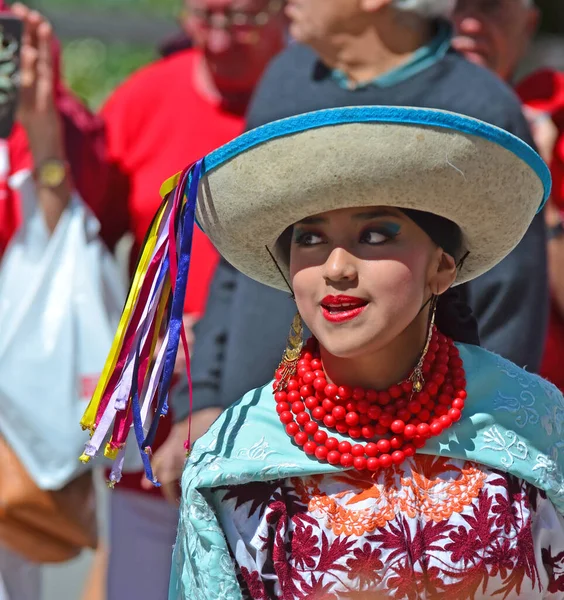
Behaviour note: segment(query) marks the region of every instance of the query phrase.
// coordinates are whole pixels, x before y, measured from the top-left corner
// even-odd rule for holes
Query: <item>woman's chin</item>
[[[377,341],[378,336],[366,337],[365,332],[364,335],[358,335],[359,332],[338,331],[328,335],[322,335],[317,338],[321,346],[331,355],[343,359],[355,359],[378,346]]]

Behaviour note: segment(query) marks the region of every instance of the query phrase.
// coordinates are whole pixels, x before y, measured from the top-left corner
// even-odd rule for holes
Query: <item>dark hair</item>
[[[451,288],[437,298],[436,321],[437,328],[445,335],[458,342],[476,345],[480,345],[478,325],[468,301],[468,294],[466,285]],[[459,227],[453,222],[443,217],[427,212],[408,209],[400,209],[432,239],[435,244],[443,249],[447,254],[451,255],[460,267],[462,262],[466,257],[462,257],[463,247],[463,236]]]
[[[476,345],[480,345],[478,325],[468,301],[468,296],[466,284],[452,287],[438,298],[435,322],[438,329],[445,335],[457,342]]]

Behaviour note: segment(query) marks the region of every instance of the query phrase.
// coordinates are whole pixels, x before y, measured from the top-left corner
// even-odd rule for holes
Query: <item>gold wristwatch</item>
[[[42,161],[34,170],[34,177],[38,185],[47,188],[54,189],[60,186],[64,181],[69,171],[69,166],[67,162],[63,160],[53,158]]]

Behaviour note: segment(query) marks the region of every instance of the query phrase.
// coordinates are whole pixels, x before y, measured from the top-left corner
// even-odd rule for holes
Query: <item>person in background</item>
[[[3,180],[0,185],[0,255],[5,249],[12,236],[21,224],[22,216],[17,195],[10,184],[10,178],[18,172],[33,169],[36,176],[38,195],[50,229],[54,228],[70,196],[69,185],[74,185],[82,198],[87,202],[91,201],[96,180],[86,166],[101,155],[104,144],[102,120],[90,112],[65,86],[61,78],[60,47],[53,35],[51,26],[41,14],[19,3],[13,4],[10,8],[0,0],[0,14],[8,10],[24,21],[26,28],[22,45],[20,98],[16,122],[8,139],[0,141],[1,165],[9,170],[2,173]],[[44,179],[47,172],[56,173],[60,183],[60,189],[53,190],[45,185]]]
[[[452,44],[471,61],[492,70],[508,83],[513,85],[524,104],[525,114],[529,119],[534,139],[540,153],[551,168],[554,183],[551,197],[545,210],[547,233],[549,276],[552,299],[549,326],[544,356],[540,373],[564,391],[564,371],[562,367],[564,359],[564,232],[562,212],[564,208],[564,74],[545,69],[533,73],[520,82],[516,81],[516,72],[537,29],[540,13],[532,0],[458,0],[453,17],[457,35]]]
[[[21,50],[19,98],[14,126],[8,138],[0,140],[0,260],[11,239],[25,219],[18,191],[23,179],[31,172],[35,183],[35,202],[42,212],[48,231],[54,232],[75,188],[83,198],[88,197],[93,183],[84,167],[84,161],[101,147],[103,129],[101,120],[93,116],[64,86],[60,77],[59,46],[53,35],[52,27],[41,14],[18,3],[9,7],[0,1],[0,13],[9,11],[23,21],[24,29]],[[5,600],[38,600],[41,595],[41,565],[32,563],[0,544],[0,599]],[[86,139],[90,140],[88,144],[77,143]]]
[[[186,0],[183,26],[193,46],[156,61],[133,75],[114,92],[101,111],[107,138],[107,163],[92,166],[100,171],[97,197],[91,205],[102,224],[102,236],[112,244],[130,231],[134,238],[132,258],[136,258],[141,244],[159,204],[161,183],[175,172],[241,133],[244,127],[244,115],[255,86],[272,57],[284,47],[285,23],[282,0]],[[162,430],[152,446],[154,471],[163,487],[156,488],[139,473],[126,474],[110,495],[110,525],[107,585],[108,600],[123,599],[125,588],[130,598],[153,600],[165,597],[169,579],[172,549],[175,538],[178,515],[177,507],[166,502],[165,497],[175,504],[178,495],[176,478],[168,480],[166,465],[161,464],[160,444],[182,444],[188,432],[184,424],[170,429],[171,420],[168,416],[163,422]],[[185,306],[185,324],[189,336],[192,323],[204,313],[209,283],[217,262],[217,254],[204,234],[196,230],[193,243],[194,267]],[[204,407],[193,416],[193,434],[203,433],[219,414],[219,408]]]
[[[478,118],[502,128],[532,144],[530,132],[518,100],[507,86],[487,70],[467,62],[451,45],[452,29],[448,21],[453,3],[447,0],[382,0],[351,3],[347,0],[290,0],[287,5],[290,34],[296,41],[276,58],[261,81],[247,117],[247,127],[251,129],[277,119],[324,108],[358,105],[397,105],[438,108]],[[233,269],[226,261],[221,261],[215,275],[205,316],[197,325],[195,350],[191,366],[195,407],[215,405],[225,409],[248,389],[259,385],[271,377],[283,350],[279,342],[255,344],[255,339],[283,340],[295,308],[289,295],[263,286]],[[517,248],[494,269],[463,288],[462,292],[477,317],[483,346],[533,371],[539,369],[544,345],[548,304],[544,223],[539,215]],[[172,404],[178,404],[177,418],[187,415],[186,384],[172,392]],[[182,447],[170,448],[169,465],[179,467]]]

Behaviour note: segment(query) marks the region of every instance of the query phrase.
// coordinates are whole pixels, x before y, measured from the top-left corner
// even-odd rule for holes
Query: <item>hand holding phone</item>
[[[64,149],[61,118],[56,104],[55,93],[55,75],[56,45],[52,28],[46,18],[38,12],[20,3],[14,3],[11,7],[12,14],[23,22],[23,36],[21,45],[19,98],[15,118],[24,127],[35,163],[38,164],[49,158],[64,158]]]

